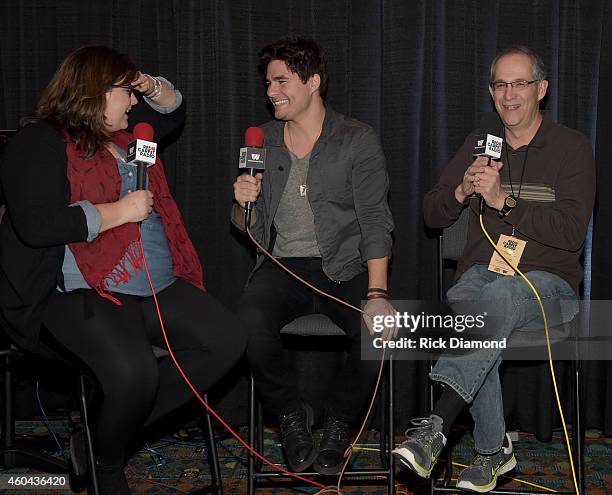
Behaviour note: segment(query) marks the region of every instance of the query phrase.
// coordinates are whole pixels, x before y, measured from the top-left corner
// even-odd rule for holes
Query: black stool
[[[23,442],[16,440],[15,430],[14,403],[14,390],[15,378],[13,374],[13,359],[24,355],[18,348],[10,343],[0,349],[3,366],[3,380],[2,397],[3,401],[2,414],[0,421],[1,432],[0,465],[3,469],[11,469],[15,467],[31,468],[50,473],[64,474],[69,472],[69,466],[67,462],[33,448]],[[85,393],[85,377],[79,373],[78,380],[80,417],[85,438],[89,471],[89,491],[94,495],[99,493],[95,468],[95,460],[91,440],[91,434],[88,417]]]
[[[203,489],[192,492],[192,495],[201,494],[214,493],[217,495],[223,495],[223,488],[218,453],[211,417],[207,409],[205,413],[204,426],[206,430],[206,440],[207,454],[209,462],[209,467],[211,475],[211,485]],[[158,360],[169,356],[169,352],[162,348],[156,346],[152,346],[153,351],[155,356]],[[201,394],[205,403],[208,404],[208,398],[207,394]]]
[[[13,374],[13,360],[17,357],[29,357],[12,344],[0,349],[3,364],[2,413],[0,420],[1,433],[0,460],[0,467],[7,469],[18,467],[30,468],[50,473],[64,474],[70,472],[68,462],[49,455],[15,439],[14,396],[14,390],[15,378]],[[99,491],[96,471],[95,467],[96,463],[90,424],[87,397],[92,385],[88,384],[88,379],[84,374],[78,373],[78,415],[82,426],[87,458],[88,492],[93,495],[98,495]],[[217,449],[210,414],[206,412],[205,422],[207,450],[211,475],[211,486],[193,493],[199,494],[212,493],[218,495],[223,495],[222,482]],[[152,345],[155,356],[158,359],[168,356],[168,352],[164,349]],[[207,395],[203,394],[203,399],[208,403]],[[78,471],[77,475],[83,474]]]
[[[346,480],[348,485],[365,484],[379,484],[380,480],[384,480],[388,486],[388,494],[395,494],[394,467],[394,461],[391,452],[394,447],[394,420],[393,363],[390,355],[386,366],[383,383],[385,399],[380,402],[382,406],[380,440],[380,450],[381,468],[346,470],[342,481]],[[312,337],[346,336],[344,332],[327,317],[320,314],[315,314],[297,318],[283,328],[280,334]],[[304,482],[290,477],[284,473],[263,468],[263,462],[249,453],[248,474],[248,494],[253,495],[260,480],[267,485],[304,486]],[[265,455],[263,451],[263,420],[262,407],[260,401],[256,399],[254,379],[250,377],[249,422],[249,444],[259,452]],[[299,476],[311,479],[328,478],[316,472],[300,472]]]

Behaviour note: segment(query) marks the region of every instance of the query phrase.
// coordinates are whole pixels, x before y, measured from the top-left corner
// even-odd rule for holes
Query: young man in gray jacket
[[[384,156],[377,136],[369,126],[336,112],[326,105],[327,71],[321,48],[312,40],[292,38],[278,41],[264,48],[260,55],[260,66],[266,78],[268,98],[274,109],[275,119],[263,126],[267,151],[266,171],[253,177],[247,174],[239,176],[234,184],[235,203],[232,218],[236,226],[243,230],[245,202],[255,202],[251,223],[252,234],[286,265],[315,286],[359,307],[363,299],[370,299],[364,308],[370,316],[394,314],[387,291],[387,268],[391,253],[393,220],[387,203],[388,181]],[[266,410],[279,416],[283,445],[288,463],[294,471],[303,471],[311,465],[321,474],[336,474],[341,468],[344,450],[349,446],[349,425],[361,416],[375,383],[378,363],[361,359],[361,314],[315,293],[285,273],[264,257],[260,256],[239,304],[239,313],[249,331],[248,358],[259,394]],[[350,342],[348,357],[338,376],[329,378],[329,394],[323,438],[317,451],[311,432],[312,408],[301,399],[288,353],[283,347],[279,333],[282,327],[297,317],[313,313],[325,313],[345,332]],[[370,317],[365,323],[371,328]]]

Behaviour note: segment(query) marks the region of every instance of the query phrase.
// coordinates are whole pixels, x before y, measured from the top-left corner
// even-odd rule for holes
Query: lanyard
[[[526,166],[528,153],[529,149],[529,145],[527,145],[525,150],[520,178],[520,181],[518,185],[518,191],[516,195],[514,193],[514,189],[512,181],[511,170],[510,162],[508,152],[508,143],[506,137],[505,126],[503,129],[504,136],[506,160],[506,164],[508,167],[508,173],[510,186],[511,190],[511,194],[517,199],[519,199],[521,193],[523,182]]]

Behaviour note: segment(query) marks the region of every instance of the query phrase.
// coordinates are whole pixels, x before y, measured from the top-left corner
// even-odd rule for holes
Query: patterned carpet
[[[194,427],[179,431],[144,447],[131,458],[126,470],[133,493],[153,495],[195,493],[211,484],[205,446],[201,430]],[[520,440],[514,444],[519,467],[511,475],[522,480],[540,484],[553,490],[570,488],[569,467],[562,436],[560,432],[551,443],[540,443],[530,434],[520,434]],[[585,457],[587,488],[588,495],[612,494],[612,439],[602,437],[598,431],[588,431]],[[225,495],[241,495],[246,493],[246,450],[233,439],[224,439],[218,443]],[[45,447],[60,456],[58,444],[66,450],[67,433],[61,421],[51,421],[50,426],[60,441],[51,443],[46,427],[43,422],[20,422],[17,427],[20,437],[49,443]],[[354,467],[375,467],[379,465],[375,434],[370,433],[366,436],[363,449],[356,452],[352,461]],[[403,470],[398,476],[398,493],[403,495],[424,493],[423,480]],[[464,434],[455,448],[455,460],[459,463],[468,463],[472,455],[472,443],[470,434]],[[266,452],[273,461],[280,462],[282,458],[276,433],[270,430],[266,430]],[[375,495],[388,493],[385,487],[345,486],[342,494],[349,495],[367,494]],[[262,488],[257,491],[258,495],[278,495],[316,492],[317,488],[289,489],[276,489]],[[72,491],[48,491],[8,490],[3,493],[20,495],[48,493],[68,494]],[[503,488],[529,488],[512,480],[504,479]],[[22,469],[14,469],[10,472],[34,472]],[[243,437],[247,434],[244,429],[240,431]]]

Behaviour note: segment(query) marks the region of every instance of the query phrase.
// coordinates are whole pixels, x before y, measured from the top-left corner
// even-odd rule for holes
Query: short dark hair
[[[327,66],[324,54],[319,44],[313,40],[294,36],[281,39],[263,48],[259,55],[259,69],[264,77],[269,63],[275,60],[283,61],[287,66],[289,70],[297,74],[302,82],[306,83],[310,77],[319,74],[321,80],[319,90],[320,96],[325,100],[327,93],[328,79]]]
[[[547,77],[545,65],[540,57],[532,50],[528,47],[523,45],[513,45],[497,53],[490,66],[490,82],[492,82],[494,77],[495,64],[504,56],[512,54],[523,54],[529,57],[532,63],[532,76],[534,80],[542,81]]]

